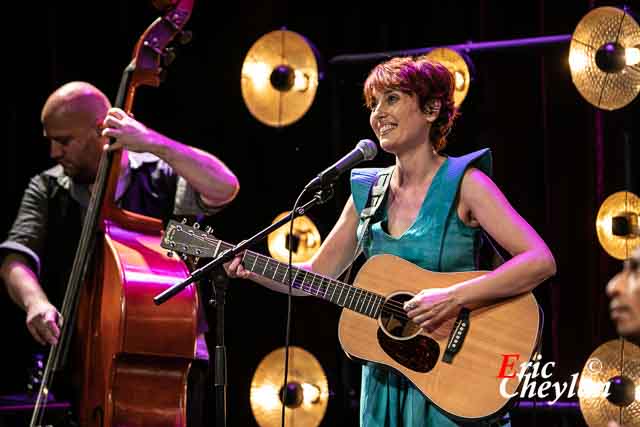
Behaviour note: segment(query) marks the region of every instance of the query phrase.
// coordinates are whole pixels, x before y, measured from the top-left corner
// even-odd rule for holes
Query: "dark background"
[[[324,3],[303,6],[298,2],[196,2],[188,27],[195,34],[192,43],[179,49],[166,81],[159,88],[141,87],[133,107],[136,118],[171,137],[217,154],[238,176],[242,186],[237,200],[211,221],[218,237],[232,242],[247,238],[268,225],[280,213],[290,209],[305,182],[353,148],[358,139],[373,138],[360,88],[374,62],[335,66],[328,62],[335,55],[398,50],[443,45],[573,33],[578,21],[594,6],[622,5],[614,2],[538,1],[520,2],[472,1],[421,2],[420,7],[396,2],[384,6]],[[615,112],[599,111],[582,98],[572,82],[567,60],[569,42],[555,45],[469,53],[477,72],[446,151],[453,156],[490,146],[494,156],[494,179],[515,207],[545,239],[557,259],[558,273],[534,291],[545,313],[543,353],[545,360],[555,360],[554,381],[570,381],[570,375],[581,370],[591,351],[616,335],[607,314],[606,282],[622,265],[604,252],[597,239],[595,221],[598,208],[608,195],[626,189],[637,193],[637,173],[632,169],[630,183],[625,183],[624,137],[633,138],[638,100]],[[16,213],[23,190],[31,176],[52,165],[39,121],[40,108],[51,91],[70,80],[89,80],[114,100],[122,72],[142,31],[160,14],[149,2],[119,1],[104,3],[72,1],[14,5],[5,16],[8,24],[2,90],[6,107],[1,156],[0,235],[4,237]],[[306,36],[318,49],[325,74],[311,108],[297,123],[279,130],[264,125],[251,116],[240,93],[240,70],[247,51],[264,34],[285,27]],[[227,307],[227,342],[229,361],[228,420],[230,426],[255,425],[249,406],[249,385],[256,366],[267,353],[285,344],[286,298],[249,282],[233,281]],[[297,298],[293,305],[292,342],[314,353],[328,374],[332,395],[323,425],[355,425],[359,372],[342,354],[337,339],[338,309],[314,298]],[[31,354],[39,349],[28,336],[23,315],[2,292],[0,299],[1,318],[4,329],[0,394],[24,392]],[[337,186],[335,199],[309,213],[325,238],[350,193],[346,175]],[[387,165],[391,159],[381,153],[370,165]],[[546,423],[559,422],[560,415],[554,415]],[[266,254],[266,244],[255,249]],[[520,425],[531,422],[529,413]]]

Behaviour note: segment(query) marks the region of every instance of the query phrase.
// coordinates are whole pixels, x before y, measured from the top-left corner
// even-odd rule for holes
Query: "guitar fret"
[[[340,303],[340,298],[342,295],[343,289],[344,291],[344,286],[341,286],[340,293],[338,296],[337,303],[339,305],[344,306],[344,305]]]
[[[258,258],[256,254],[252,254],[254,257],[253,263],[251,268],[250,269],[251,272],[255,272],[255,270],[254,270],[257,259]]]
[[[313,294],[315,288],[314,287],[314,282],[316,278],[317,277],[313,274],[311,274],[311,280],[308,288],[307,288],[309,293]]]
[[[355,289],[352,293],[350,288],[349,292],[351,295],[351,300],[350,309],[351,307],[354,311],[358,311],[355,308],[357,304],[355,304],[354,305],[354,300],[357,294],[357,292]],[[354,289],[356,288],[352,288]],[[355,302],[357,303],[357,301]]]
[[[364,310],[366,302],[367,304],[367,299],[369,296],[366,292],[363,299],[362,298],[362,303],[359,311],[362,313]]]
[[[291,285],[292,288],[299,289],[298,283],[300,270],[298,269],[293,269],[294,273],[295,273],[291,279],[290,281]],[[289,281],[288,281],[284,283],[286,284],[284,285],[289,285]]]
[[[373,317],[377,318],[380,316],[380,312],[382,308],[382,305],[384,301],[381,297],[378,297],[378,302],[377,302],[375,310],[373,314]]]
[[[323,295],[323,280],[324,280],[322,276],[316,276],[316,278],[320,281],[315,289],[315,295],[319,297],[321,297],[321,292]]]
[[[363,290],[358,290],[358,301],[356,305],[357,307],[359,303],[360,308],[356,310],[360,313],[364,312],[363,311],[364,303],[366,302],[367,294],[368,293],[361,291]]]
[[[349,307],[347,308],[353,309],[353,299],[354,293],[352,288],[350,287],[348,288],[347,289],[347,295],[345,299],[345,307]]]
[[[368,295],[369,298],[366,303],[366,307],[364,307],[364,313],[365,315],[369,315],[369,313],[368,313],[370,305],[373,299],[373,295]]]
[[[276,264],[273,276],[272,277],[273,280],[275,280],[275,276],[278,270],[278,263],[276,263]]]
[[[371,317],[375,317],[372,315],[375,313],[376,299],[377,299],[376,297],[372,297],[371,300],[370,305],[367,310],[367,314]]]
[[[314,282],[317,276],[314,274],[310,273],[310,277],[311,279],[308,285],[308,289],[307,287],[308,292],[313,294],[315,287]]]
[[[360,309],[361,314],[364,310],[365,305],[369,296],[369,294],[365,292],[363,292],[364,294],[364,298],[363,296],[361,305]]]
[[[268,262],[265,262],[263,270],[261,275],[265,276],[265,272],[268,265]]]
[[[323,277],[321,280],[321,285],[323,288],[323,293],[322,297],[323,299],[327,299],[327,295],[328,285],[327,286],[324,282],[325,280]]]
[[[304,281],[304,277],[303,275],[305,274],[304,270],[300,269],[298,269],[295,279],[292,283],[293,283],[292,286],[297,289],[304,289],[302,288],[302,284]]]

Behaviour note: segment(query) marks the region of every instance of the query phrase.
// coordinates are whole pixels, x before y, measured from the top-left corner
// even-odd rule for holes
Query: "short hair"
[[[42,123],[49,117],[58,114],[74,114],[79,116],[87,123],[93,125],[97,122],[101,123],[111,106],[110,102],[104,93],[90,83],[79,81],[72,81],[61,86],[54,91],[48,98],[42,110],[41,117]]]
[[[429,136],[434,148],[438,152],[445,148],[447,142],[446,138],[450,131],[456,118],[459,114],[453,98],[455,86],[454,78],[449,70],[443,64],[421,57],[416,58],[410,57],[396,57],[377,65],[370,73],[365,82],[363,92],[366,106],[372,109],[374,101],[373,91],[382,92],[389,89],[400,91],[409,94],[416,94],[419,106],[425,112],[428,108],[428,103],[434,100],[440,100],[441,105],[439,114],[432,125]]]

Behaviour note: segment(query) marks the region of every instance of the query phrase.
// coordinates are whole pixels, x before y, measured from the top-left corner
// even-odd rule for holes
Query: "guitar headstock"
[[[198,225],[190,226],[185,223],[171,220],[165,229],[164,235],[161,243],[161,247],[168,250],[188,255],[204,258],[214,258],[217,254],[220,241],[214,238],[210,233],[210,227],[202,231]]]
[[[129,66],[133,70],[132,81],[133,86],[147,85],[157,87],[161,82],[163,74],[163,65],[169,65],[173,60],[175,53],[168,46],[176,36],[183,45],[189,41],[191,36],[189,32],[183,30],[189,18],[193,7],[194,0],[163,1],[155,0],[154,5],[163,11],[164,15],[153,22],[140,37],[134,49],[132,61]]]

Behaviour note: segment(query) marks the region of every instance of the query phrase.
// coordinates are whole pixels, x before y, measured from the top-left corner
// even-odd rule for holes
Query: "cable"
[[[282,402],[281,421],[281,426],[285,427],[285,412],[288,389],[287,378],[288,380],[288,369],[289,349],[291,318],[292,296],[292,248],[293,226],[295,219],[295,213],[301,198],[305,193],[304,189],[298,196],[294,204],[292,211],[292,217],[290,222],[289,233],[287,237],[289,256],[288,261],[287,280],[288,284],[287,311],[287,315],[285,333],[285,361],[284,370],[283,391],[280,397]]]

